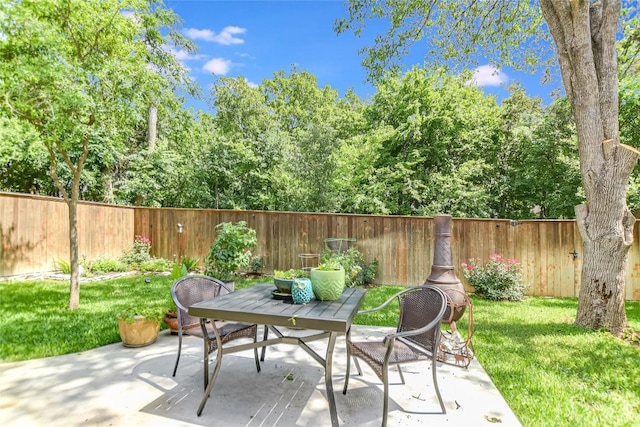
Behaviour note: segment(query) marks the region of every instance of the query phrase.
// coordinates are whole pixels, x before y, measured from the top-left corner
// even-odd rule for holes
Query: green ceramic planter
[[[320,270],[312,267],[310,276],[313,292],[317,300],[332,301],[339,299],[341,296],[345,286],[345,273],[344,269],[331,271],[327,270]]]

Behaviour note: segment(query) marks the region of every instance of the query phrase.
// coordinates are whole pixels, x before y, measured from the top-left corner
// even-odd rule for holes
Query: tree
[[[389,65],[397,67],[395,61],[409,50],[413,43],[427,39],[429,59],[449,60],[455,58],[466,65],[477,52],[508,65],[535,65],[536,49],[542,46],[544,22],[555,43],[556,53],[564,87],[572,109],[577,134],[581,179],[585,194],[585,202],[575,207],[576,218],[584,244],[582,276],[576,324],[593,329],[604,328],[616,335],[621,335],[627,326],[624,304],[625,275],[635,220],[626,203],[627,184],[640,154],[634,147],[620,143],[618,116],[618,76],[616,46],[616,35],[622,10],[621,0],[539,0],[539,9],[530,0],[513,1],[491,0],[484,1],[462,0],[456,2],[413,0],[390,2],[382,0],[350,0],[347,18],[336,21],[335,29],[340,32],[352,29],[359,35],[368,18],[389,18],[388,34],[377,36],[375,46],[366,49],[364,64],[370,72],[370,78],[377,78]],[[531,49],[522,48],[526,43]]]
[[[84,168],[90,153],[99,150],[109,153],[126,143],[137,118],[146,115],[151,92],[164,87],[165,77],[160,70],[175,69],[176,61],[167,56],[160,58],[153,55],[148,46],[150,32],[158,45],[161,38],[159,25],[167,20],[155,18],[161,15],[167,17],[165,9],[151,0],[17,0],[1,2],[0,10],[0,92],[3,96],[3,107],[11,116],[30,123],[47,150],[52,180],[68,206],[71,269],[69,309],[76,309],[79,305],[77,210]],[[60,179],[59,168],[67,169],[70,181]]]

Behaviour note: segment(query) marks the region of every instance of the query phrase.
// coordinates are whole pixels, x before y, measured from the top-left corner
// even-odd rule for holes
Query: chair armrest
[[[362,314],[367,314],[379,311],[383,309],[396,299],[402,294],[406,292],[412,288],[407,288],[395,294],[388,299],[380,305],[374,308],[365,310],[359,311],[356,313],[357,315]]]

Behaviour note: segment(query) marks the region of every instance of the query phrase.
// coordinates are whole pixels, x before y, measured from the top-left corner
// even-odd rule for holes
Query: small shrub
[[[229,222],[221,223],[216,226],[217,236],[210,249],[208,255],[205,260],[205,274],[212,276],[224,281],[232,281],[236,279],[240,269],[248,266],[251,259],[251,252],[257,245],[257,238],[255,230],[248,227],[245,221],[240,221],[234,224]]]
[[[86,264],[89,271],[93,274],[102,274],[112,272],[121,272],[127,270],[127,266],[122,262],[116,259],[110,258],[99,258]]]
[[[473,258],[467,263],[462,263],[462,270],[465,277],[475,289],[475,295],[483,299],[494,300],[520,301],[523,299],[527,286],[524,284],[520,269],[520,265],[517,260],[513,259],[504,260],[501,255],[493,254],[487,262],[482,265],[481,260]]]
[[[61,271],[64,274],[70,274],[71,270],[71,266],[69,262],[63,259],[59,259],[54,262],[54,268]]]
[[[256,274],[260,273],[264,268],[264,257],[260,256],[253,256],[250,260],[248,266],[248,270],[253,273]]]
[[[151,240],[148,238],[137,234],[134,238],[134,242],[131,247],[119,260],[133,269],[139,268],[141,264],[151,260],[152,258],[150,254],[151,246]]]
[[[181,265],[185,267],[188,272],[196,271],[199,267],[199,263],[200,259],[199,258],[191,257],[184,255],[183,255],[181,259]]]

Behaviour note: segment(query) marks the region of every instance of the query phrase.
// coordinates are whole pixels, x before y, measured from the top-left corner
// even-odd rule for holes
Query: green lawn
[[[474,298],[475,349],[479,360],[524,426],[640,426],[640,347],[617,339],[605,332],[586,331],[573,325],[577,304],[575,299],[529,298],[523,303],[490,302]],[[1,306],[5,315],[0,321],[0,360],[7,362],[76,352],[119,341],[115,317],[119,309],[130,302],[142,300],[155,304],[166,303],[172,280],[168,277],[154,276],[135,276],[106,281],[81,284],[81,307],[74,312],[67,311],[68,283],[52,281],[0,283]],[[382,286],[368,290],[364,308],[374,307],[401,288]],[[395,324],[395,312],[393,308],[385,312],[356,318],[358,324],[391,325]],[[640,331],[640,302],[627,302],[627,313],[630,325]],[[248,286],[257,281],[237,283],[236,288]]]

